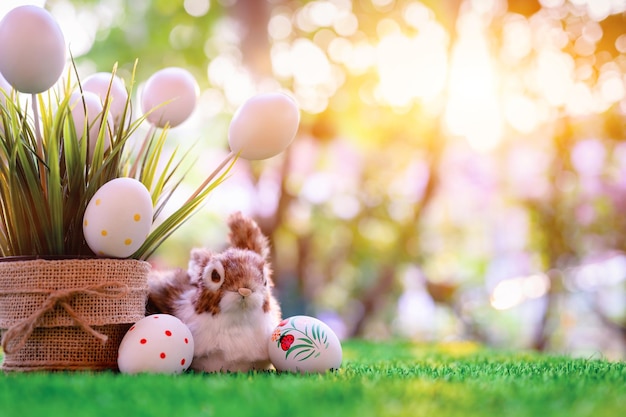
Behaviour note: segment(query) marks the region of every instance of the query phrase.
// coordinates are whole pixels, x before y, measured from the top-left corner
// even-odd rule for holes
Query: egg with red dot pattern
[[[118,354],[118,366],[120,371],[127,374],[144,373],[182,373],[188,369],[193,358],[194,346],[193,338],[190,330],[184,323],[174,316],[165,314],[155,314],[141,319],[130,328],[122,340]]]

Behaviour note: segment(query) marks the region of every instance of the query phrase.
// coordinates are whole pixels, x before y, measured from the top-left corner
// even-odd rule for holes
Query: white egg
[[[0,23],[0,71],[9,83],[19,91],[25,93],[40,93],[47,90],[54,85],[59,78],[65,66],[66,46],[62,31],[50,13],[40,7],[28,5],[14,8],[6,14]]]
[[[278,371],[284,371],[304,373],[323,373],[330,370],[337,370],[342,364],[342,349],[339,339],[329,326],[315,318],[301,315],[288,318],[282,321],[275,329],[269,342],[268,349],[271,362]]]
[[[181,373],[188,369],[193,359],[194,343],[191,331],[184,323],[174,316],[165,314],[155,314],[141,319],[131,327],[122,340],[118,352],[118,366],[121,373],[132,374],[145,372],[152,373]]]
[[[152,225],[153,207],[150,193],[144,185],[136,179],[123,177],[111,180],[98,189],[87,205],[84,215],[83,224],[83,232],[87,245],[96,255],[120,258],[130,257],[145,241]]]
[[[119,126],[122,119],[128,98],[128,93],[125,87],[124,81],[118,77],[106,72],[101,72],[90,75],[83,81],[82,85],[83,91],[89,91],[98,95],[103,105],[108,93],[110,104],[109,111],[113,119],[115,127]]]
[[[197,96],[199,92],[199,88],[195,79],[191,73],[183,68],[173,67],[169,67],[156,72],[147,81],[142,91],[141,104],[142,110],[144,114],[150,112],[147,117],[147,120],[154,125],[163,128],[168,122],[171,128],[177,126],[186,120],[191,114],[195,108]]]
[[[69,100],[69,104],[73,121],[76,132],[77,138],[82,138],[86,127],[90,128],[87,135],[88,141],[89,159],[93,156],[102,123],[103,106],[100,99],[97,94],[89,91],[84,91],[82,96],[80,92],[72,93]],[[111,137],[110,132],[113,127],[113,120],[111,114],[107,113],[107,126],[105,130],[104,141],[103,145],[105,151],[110,147],[111,141]]]
[[[231,150],[236,153],[240,152],[240,156],[249,160],[260,160],[269,158],[283,151],[293,140],[298,129],[300,116],[298,108],[294,100],[286,94],[280,93],[261,93],[247,100],[235,113],[229,126],[228,139]]]

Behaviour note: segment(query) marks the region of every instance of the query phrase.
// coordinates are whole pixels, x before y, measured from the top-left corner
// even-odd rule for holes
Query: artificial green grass
[[[0,415],[4,417],[55,416],[134,416],[254,416],[317,417],[344,416],[426,416],[430,417],[481,416],[568,416],[617,417],[626,411],[626,363],[558,357],[526,353],[505,353],[482,349],[470,344],[426,346],[403,342],[374,343],[361,341],[344,342],[344,362],[339,372],[305,376],[274,372],[242,374],[124,375],[112,373],[52,373],[0,374]]]

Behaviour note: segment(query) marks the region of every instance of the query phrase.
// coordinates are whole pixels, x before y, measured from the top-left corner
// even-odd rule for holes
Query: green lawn
[[[181,417],[192,416],[277,416],[294,417],[317,416],[407,416],[444,417],[493,416],[568,416],[618,417],[626,411],[626,364],[597,360],[574,359],[525,353],[506,353],[480,349],[470,344],[425,346],[402,342],[373,343],[358,341],[344,342],[344,364],[339,372],[322,375],[301,375],[266,373],[227,375],[186,374],[177,376],[161,375],[128,376],[109,373],[41,373],[0,375],[0,417],[106,416],[110,417],[161,416]]]

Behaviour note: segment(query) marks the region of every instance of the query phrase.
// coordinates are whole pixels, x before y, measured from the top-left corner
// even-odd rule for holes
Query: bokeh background
[[[310,314],[329,322],[341,337],[408,338],[418,341],[470,340],[500,348],[541,350],[594,358],[626,359],[626,0],[183,0],[47,0],[44,5],[59,20],[81,75],[110,70],[118,62],[118,75],[129,81],[137,59],[136,88],[155,71],[168,66],[183,66],[195,75],[201,87],[199,104],[191,119],[169,133],[170,147],[193,147],[197,160],[181,189],[190,193],[227,153],[227,126],[234,110],[254,92],[284,89],[292,93],[302,109],[302,125],[292,146],[280,156],[261,162],[238,161],[229,179],[212,194],[206,206],[171,238],[152,259],[157,267],[185,267],[189,250],[197,245],[220,249],[226,240],[225,216],[238,209],[255,218],[272,241],[276,287],[285,315]],[[2,1],[0,14],[24,1]]]

